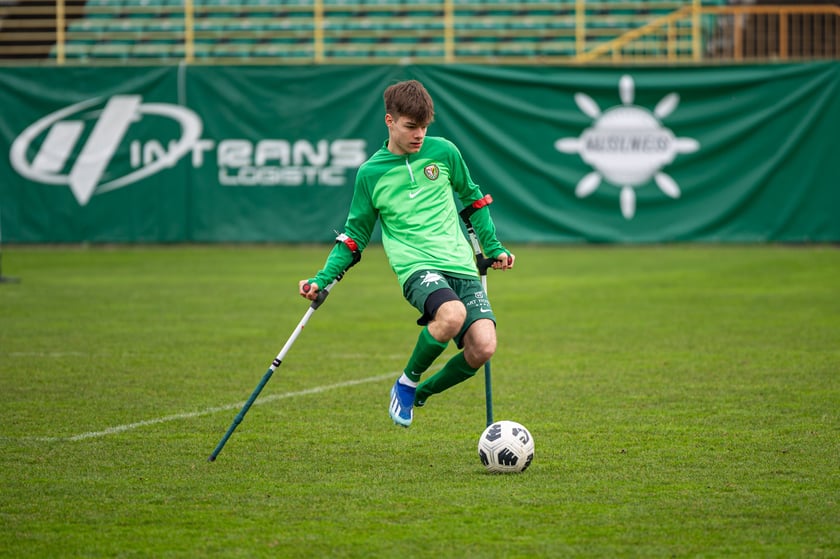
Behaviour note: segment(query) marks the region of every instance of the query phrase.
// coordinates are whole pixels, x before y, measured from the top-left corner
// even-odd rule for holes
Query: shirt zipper
[[[409,173],[412,186],[417,184],[411,167],[408,158],[408,156],[406,156],[405,161],[405,163]]]

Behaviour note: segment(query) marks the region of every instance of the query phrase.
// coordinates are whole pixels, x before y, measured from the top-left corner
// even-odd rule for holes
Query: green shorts
[[[436,270],[423,270],[415,273],[404,283],[404,295],[407,301],[421,312],[421,317],[416,321],[420,325],[425,325],[431,321],[440,305],[451,300],[460,300],[466,307],[467,315],[462,329],[454,339],[459,348],[463,347],[462,337],[472,323],[480,319],[489,319],[496,322],[490,303],[482,287],[481,281],[477,279],[456,277]]]

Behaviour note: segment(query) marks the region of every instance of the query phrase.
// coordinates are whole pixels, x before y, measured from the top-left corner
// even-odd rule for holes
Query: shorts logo
[[[443,281],[443,277],[439,273],[432,271],[426,271],[421,278],[421,285],[426,286],[432,285],[432,284],[436,285],[440,282]]]
[[[429,164],[424,169],[424,174],[429,180],[434,181],[439,177],[439,167],[435,164]]]

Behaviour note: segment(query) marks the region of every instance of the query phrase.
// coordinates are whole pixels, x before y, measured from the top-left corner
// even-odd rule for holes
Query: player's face
[[[428,127],[428,123],[419,123],[410,118],[405,116],[401,116],[395,119],[392,115],[386,114],[385,120],[389,130],[389,135],[388,150],[395,155],[404,155],[416,153],[421,149]]]

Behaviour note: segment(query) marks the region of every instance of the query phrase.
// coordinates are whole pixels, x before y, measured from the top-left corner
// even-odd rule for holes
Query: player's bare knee
[[[495,352],[497,347],[497,340],[495,328],[495,324],[489,320],[478,320],[470,326],[465,335],[464,342],[465,357],[470,365],[475,367],[479,367],[491,359]]]
[[[468,363],[474,367],[479,367],[491,359],[496,350],[496,341],[495,338],[489,339],[465,348],[465,357]]]
[[[460,332],[466,318],[466,307],[459,301],[448,301],[440,306],[433,321],[429,325],[430,332],[438,341],[450,340]]]
[[[463,325],[466,318],[466,309],[464,305],[461,301],[448,301],[440,306],[436,314],[435,319],[436,320],[460,330]]]

